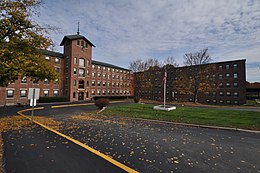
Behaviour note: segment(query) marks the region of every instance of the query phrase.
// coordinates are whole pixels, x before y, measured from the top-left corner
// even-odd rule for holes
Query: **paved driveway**
[[[118,161],[141,172],[196,172],[200,173],[207,172],[260,172],[260,134],[231,131],[191,127],[172,124],[151,122],[150,121],[136,120],[117,117],[95,116],[90,115],[86,116],[72,116],[77,114],[82,111],[86,112],[94,108],[91,106],[83,107],[72,107],[40,111],[36,111],[37,115],[50,116],[64,122],[61,132],[70,136],[112,157]]]

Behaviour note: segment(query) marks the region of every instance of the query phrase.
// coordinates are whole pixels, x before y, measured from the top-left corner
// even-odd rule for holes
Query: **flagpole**
[[[166,67],[165,65],[164,79],[164,107],[165,109],[166,99],[166,78],[167,80],[166,71]]]

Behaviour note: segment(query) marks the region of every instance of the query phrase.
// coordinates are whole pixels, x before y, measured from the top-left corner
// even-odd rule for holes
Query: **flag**
[[[167,78],[167,73],[165,68],[164,79],[163,77],[164,84],[166,84]]]

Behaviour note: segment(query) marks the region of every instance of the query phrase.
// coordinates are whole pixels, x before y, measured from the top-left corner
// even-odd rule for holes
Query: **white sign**
[[[36,99],[34,99],[34,103],[33,104],[33,99],[30,99],[30,106],[36,106]]]
[[[34,97],[34,100],[38,100],[39,98],[40,92],[40,88],[29,88],[28,99],[33,99],[33,93],[35,89]]]

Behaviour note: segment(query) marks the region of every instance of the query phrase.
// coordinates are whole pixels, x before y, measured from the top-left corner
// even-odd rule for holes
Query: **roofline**
[[[69,39],[69,40],[76,40],[78,38],[70,39],[70,38],[68,38],[68,36],[72,36],[72,35],[67,35],[63,37],[63,38],[60,44],[60,46],[63,46],[64,45],[65,39]],[[85,36],[79,35],[78,36],[81,36],[82,38],[79,39],[83,39],[88,42],[90,45],[94,47],[97,47],[90,41]],[[74,35],[73,35],[74,36]]]
[[[54,56],[55,57],[64,58],[64,54],[59,52],[52,51],[44,49],[40,49],[38,50],[41,54],[45,55]]]
[[[216,62],[201,64],[188,66],[184,66],[176,67],[174,68],[181,68],[190,67],[204,65],[220,64],[227,63],[235,62],[244,61],[245,63],[246,59],[239,59],[237,60],[232,60],[226,61]]]
[[[115,68],[128,71],[132,71],[129,69],[128,69],[114,65],[107,63],[99,61],[93,60],[92,59],[92,64],[103,66],[112,67],[110,68]]]

